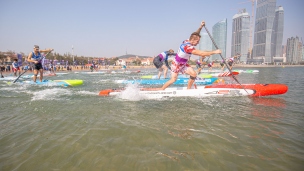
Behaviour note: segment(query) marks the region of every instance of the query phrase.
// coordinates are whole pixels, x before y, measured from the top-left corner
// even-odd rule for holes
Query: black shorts
[[[163,62],[161,60],[159,56],[158,56],[154,58],[153,63],[157,69],[161,68],[163,66]]]
[[[222,63],[219,65],[223,67],[224,65],[224,63]]]
[[[34,64],[34,70],[38,70],[43,69],[42,66],[42,64],[40,63],[36,63],[38,64]]]
[[[228,62],[229,66],[232,66],[233,62]]]
[[[196,64],[196,68],[198,69],[201,68],[201,64]]]

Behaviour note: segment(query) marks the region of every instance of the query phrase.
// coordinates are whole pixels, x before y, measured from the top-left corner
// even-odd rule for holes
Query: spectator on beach
[[[10,65],[7,65],[6,68],[6,72],[10,72]]]
[[[18,62],[17,58],[16,60],[15,58],[12,64],[12,70],[14,74],[14,76],[17,76],[17,70],[20,76],[20,68]]]
[[[5,67],[1,65],[0,68],[1,78],[5,78],[4,77],[2,73],[5,69]]]

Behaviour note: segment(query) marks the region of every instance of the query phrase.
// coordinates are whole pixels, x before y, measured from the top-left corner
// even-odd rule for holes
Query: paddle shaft
[[[22,73],[15,79],[13,83],[14,83],[25,73],[30,69],[28,69],[26,70]],[[41,60],[45,58],[51,51],[49,51]]]
[[[235,81],[242,86],[245,91],[249,94],[246,90],[242,85],[236,78],[233,74],[225,59],[223,57],[221,53],[219,54],[222,59],[223,60],[225,64],[232,76]],[[205,25],[204,27],[205,29],[213,43],[216,49],[219,49],[210,33],[206,27]]]

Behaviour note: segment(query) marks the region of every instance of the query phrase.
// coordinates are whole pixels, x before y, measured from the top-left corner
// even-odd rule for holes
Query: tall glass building
[[[212,51],[212,43],[211,39],[207,33],[203,32],[200,33],[201,37],[199,44],[199,50],[208,51]]]
[[[225,19],[215,24],[212,28],[212,32],[214,40],[219,49],[223,52],[222,53],[223,58],[226,58],[226,52],[227,34],[227,19]],[[214,61],[215,60],[221,61],[222,59],[220,55],[218,54],[214,55],[213,54],[211,59]],[[213,44],[213,50],[216,50],[215,46]]]
[[[304,61],[304,44],[302,44],[302,61]]]
[[[301,61],[302,57],[302,48],[303,48],[302,44],[299,40],[299,37],[292,37],[287,39],[286,52],[286,62],[290,64],[297,64]]]
[[[250,16],[246,11],[244,8],[243,10],[233,16],[232,29],[232,35],[231,50],[231,54],[232,58],[234,56],[240,55],[240,59],[239,57],[240,62],[245,63],[247,63],[247,58],[249,50],[249,46],[250,26]]]
[[[283,39],[284,21],[284,12],[283,7],[279,6],[275,11],[275,17],[273,25],[272,40],[272,45],[271,52],[272,50],[271,56],[274,57],[281,57],[283,56],[282,51],[282,43]]]
[[[270,63],[274,60],[272,60],[271,51],[271,39],[273,28],[273,24],[275,16],[276,2],[276,0],[257,0],[257,7],[256,14],[255,27],[254,36],[253,53],[252,62],[257,63]]]

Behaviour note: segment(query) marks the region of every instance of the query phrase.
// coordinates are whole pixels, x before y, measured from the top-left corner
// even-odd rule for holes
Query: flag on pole
[[[18,64],[18,66],[22,66],[22,55],[21,54],[17,54]]]

